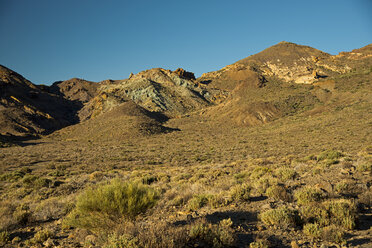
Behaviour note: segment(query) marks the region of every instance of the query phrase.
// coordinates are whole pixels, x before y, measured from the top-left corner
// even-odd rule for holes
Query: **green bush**
[[[0,246],[2,246],[6,244],[10,239],[10,236],[8,232],[7,231],[3,231],[1,232],[0,233]]]
[[[333,242],[340,244],[346,243],[345,242],[345,232],[341,229],[338,227],[334,225],[332,225],[330,226],[324,227],[322,231],[321,238],[326,241]]]
[[[270,247],[266,244],[265,243],[264,241],[258,240],[260,241],[255,241],[251,243],[250,242],[249,248],[266,248]]]
[[[356,207],[354,203],[352,201],[344,199],[339,199],[341,200],[332,200],[324,203],[325,206],[329,213],[330,219],[331,222],[336,225],[351,230],[355,228],[356,224]]]
[[[83,193],[78,196],[75,209],[66,217],[65,224],[68,226],[73,226],[87,229],[93,231],[98,231],[112,226],[121,222],[126,219],[133,219],[138,215],[146,211],[155,205],[159,197],[158,192],[148,186],[142,184],[131,182],[123,182],[118,180],[114,180],[110,183],[101,185],[95,188],[88,188]]]
[[[108,236],[108,240],[104,246],[102,247],[105,248],[138,248],[139,246],[137,245],[138,241],[138,239],[126,234],[122,235],[118,235],[115,234]]]
[[[264,166],[259,166],[255,168],[254,168],[250,176],[250,180],[251,179],[253,180],[258,179],[262,177],[267,174],[271,174],[272,170],[268,167]]]
[[[316,203],[312,204],[311,204],[304,206],[303,205],[300,209],[300,213],[303,220],[307,223],[316,223],[320,225],[322,227],[326,226],[330,224],[329,214],[322,204]]]
[[[199,223],[195,224],[190,227],[189,236],[192,242],[202,243],[205,247],[212,247],[216,248],[229,247],[233,245],[235,240],[233,233],[233,229],[231,227],[233,223],[232,223],[231,219],[223,219],[218,225],[214,225],[206,223]]]
[[[274,199],[275,200],[280,200],[288,202],[291,198],[285,187],[281,185],[272,185],[274,186],[270,186],[266,191],[266,195],[270,198]]]
[[[41,230],[36,233],[35,234],[32,240],[32,243],[36,244],[37,243],[42,243],[52,237],[53,237],[53,232],[51,230],[47,229],[43,230]]]
[[[284,206],[277,209],[272,209],[267,211],[260,214],[260,219],[267,225],[271,226],[275,226],[284,228],[289,227],[293,227],[299,224],[300,220],[299,216],[297,211],[288,208],[288,207]]]
[[[230,196],[233,201],[249,201],[250,197],[251,188],[249,184],[239,184],[241,185],[236,185],[231,188],[230,191]]]
[[[317,156],[317,160],[320,161],[327,159],[332,160],[334,160],[342,157],[344,155],[341,152],[333,150],[327,150],[329,151],[325,151],[321,153]]]
[[[292,180],[290,179],[295,179],[297,175],[297,172],[293,169],[292,168],[288,168],[284,167],[285,168],[280,168],[275,171],[276,175],[283,181]]]
[[[362,164],[358,164],[356,168],[357,171],[362,172],[372,172],[372,163],[369,164],[365,163],[360,163]]]
[[[278,180],[270,175],[266,175],[261,178],[258,179],[253,182],[253,186],[255,190],[258,194],[264,194],[269,187],[273,185],[277,185],[278,184]]]
[[[26,174],[22,171],[11,171],[13,172],[6,173],[2,175],[0,175],[0,181],[15,182],[24,177],[25,175]]]
[[[194,197],[189,200],[188,205],[189,209],[193,211],[197,210],[207,205],[208,201],[208,196],[204,195],[195,195]]]
[[[303,232],[307,235],[313,238],[320,238],[322,234],[322,227],[317,223],[309,223],[305,225],[304,224]]]
[[[304,205],[315,202],[319,202],[324,196],[323,192],[320,190],[315,188],[309,187],[305,187],[295,192],[294,196],[297,201],[298,204],[300,205]]]

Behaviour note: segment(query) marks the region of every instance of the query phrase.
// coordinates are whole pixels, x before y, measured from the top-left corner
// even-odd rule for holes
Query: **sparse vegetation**
[[[291,209],[285,206],[284,206],[277,209],[272,209],[264,212],[260,214],[260,219],[267,225],[271,226],[275,226],[283,228],[292,227],[298,225],[300,220],[297,211]]]
[[[306,205],[310,203],[317,202],[321,201],[324,197],[324,193],[318,189],[311,187],[306,187],[304,188],[299,190],[295,192],[294,196],[296,200],[299,205]]]
[[[158,199],[158,193],[152,188],[137,183],[127,182],[122,182],[118,180],[113,180],[112,182],[98,186],[97,188],[90,188],[84,191],[77,199],[75,209],[69,214],[64,224],[84,228],[94,231],[101,230],[107,228],[111,228],[116,224],[118,224],[125,220],[130,220],[154,206]]]
[[[10,146],[0,144],[0,246],[11,247],[47,246],[74,247],[86,246],[114,248],[119,247],[139,248],[234,247],[248,246],[252,248],[278,247],[305,247],[344,245],[348,247],[370,245],[370,210],[372,205],[371,170],[372,149],[370,145],[371,99],[371,73],[366,73],[370,65],[358,69],[358,60],[344,60],[346,55],[335,58],[342,64],[356,68],[346,73],[338,73],[322,67],[329,78],[320,78],[312,85],[291,83],[274,76],[263,76],[259,60],[242,65],[237,64],[219,71],[220,75],[212,73],[203,82],[182,80],[197,91],[188,92],[183,85],[176,89],[192,95],[192,101],[186,97],[181,104],[178,94],[170,98],[181,112],[173,113],[158,109],[157,101],[152,101],[152,94],[168,94],[168,85],[173,87],[173,81],[156,82],[165,75],[176,76],[165,70],[151,70],[142,73],[141,82],[128,81],[103,83],[99,95],[94,95],[94,102],[82,103],[87,113],[93,109],[92,119],[62,129],[38,140],[17,140]],[[145,92],[146,101],[128,101],[124,91],[141,92],[144,81],[155,92]],[[323,56],[314,68],[326,63]],[[75,84],[66,83],[66,89],[72,85],[71,92],[76,89]],[[287,56],[281,63],[294,62]],[[120,103],[127,103],[118,108],[114,107]],[[266,54],[268,61],[274,55]],[[372,59],[366,56],[364,63]],[[48,94],[48,90],[43,90],[41,94]],[[18,101],[25,100],[17,95]]]

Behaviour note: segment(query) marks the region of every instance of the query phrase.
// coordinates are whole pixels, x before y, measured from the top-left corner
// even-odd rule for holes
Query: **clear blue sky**
[[[195,72],[198,77],[205,72],[216,70],[262,50],[283,40],[311,46],[332,54],[362,47],[372,42],[372,0],[314,0],[310,1],[292,0],[264,0],[260,1],[236,0],[190,0],[186,1],[172,0],[117,0],[0,0],[0,63],[21,74],[36,84],[49,84],[55,81],[78,77],[93,81],[100,81],[106,79],[123,79],[128,77],[130,72],[137,73],[142,70],[158,67],[174,70],[179,67]]]

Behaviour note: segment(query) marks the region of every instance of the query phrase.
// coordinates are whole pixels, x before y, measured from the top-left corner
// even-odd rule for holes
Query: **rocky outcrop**
[[[120,81],[114,84],[110,84],[102,85],[99,89],[97,96],[92,99],[82,110],[80,115],[82,119],[88,119],[99,115],[112,109],[125,101],[131,100],[140,106],[152,112],[161,112],[171,117],[179,116],[188,112],[196,110],[206,106],[209,104],[207,91],[201,86],[189,78],[191,74],[183,70],[178,70],[178,73],[159,68],[156,68],[133,75],[128,79]],[[183,76],[179,76],[180,72]]]
[[[189,80],[194,80],[196,79],[194,73],[183,70],[185,69],[179,68],[174,71],[173,72],[179,76],[181,78],[183,78]]]

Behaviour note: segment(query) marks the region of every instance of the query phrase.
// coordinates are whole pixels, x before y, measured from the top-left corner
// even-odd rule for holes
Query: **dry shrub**
[[[291,200],[291,195],[287,192],[286,188],[282,185],[272,185],[274,186],[270,186],[266,191],[266,195],[270,198],[274,199],[275,200],[280,200],[288,202]]]
[[[322,227],[317,223],[307,223],[309,224],[305,224],[303,228],[303,232],[307,235],[313,238],[320,238],[322,234]]]
[[[259,215],[260,219],[267,225],[272,226],[282,227],[280,228],[294,227],[298,225],[300,221],[300,218],[297,211],[284,206],[281,207],[276,209],[272,209],[262,213]]]
[[[148,186],[131,182],[123,182],[118,180],[114,180],[109,183],[103,184],[97,187],[86,189],[83,193],[78,196],[75,209],[69,214],[65,220],[65,225],[83,228],[93,231],[101,231],[108,230],[117,224],[129,219],[133,219],[138,215],[144,212],[155,205],[159,197],[158,192]]]
[[[229,193],[231,200],[236,201],[249,201],[250,197],[250,194],[252,189],[250,185],[246,183],[244,184],[242,184],[236,185],[231,188]]]
[[[335,224],[334,225],[343,227],[343,228],[351,230],[355,228],[356,224],[356,220],[357,214],[355,203],[350,200],[342,199],[338,199],[340,200],[331,200],[324,203],[324,205],[327,210],[329,214],[331,223]]]
[[[225,219],[220,221],[218,225],[213,225],[204,221],[195,224],[190,227],[189,236],[191,240],[190,241],[194,246],[199,247],[213,247],[218,248],[234,246],[235,238],[233,234],[232,223],[231,219]]]
[[[316,188],[310,187],[305,187],[295,192],[294,196],[297,201],[298,204],[300,205],[304,205],[312,203],[321,201],[324,197],[324,193],[320,190]]]
[[[343,243],[345,243],[345,232],[337,226],[333,225],[325,227],[324,227],[322,231],[321,238],[326,241],[342,244]]]
[[[58,219],[66,215],[69,209],[69,203],[67,202],[63,199],[62,200],[58,198],[50,198],[44,201],[43,201],[38,205],[37,206],[33,212],[33,217],[34,215],[35,220],[42,221],[53,220]]]
[[[298,175],[296,171],[294,169],[286,167],[281,167],[283,168],[278,168],[275,172],[276,175],[283,181],[291,180],[296,178]]]

